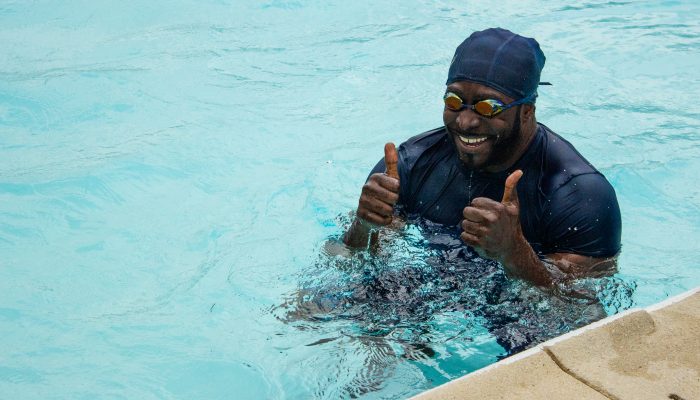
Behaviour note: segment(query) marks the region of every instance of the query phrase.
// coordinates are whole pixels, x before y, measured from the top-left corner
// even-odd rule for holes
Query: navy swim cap
[[[541,71],[545,63],[545,57],[536,40],[518,35],[501,28],[491,28],[483,31],[475,32],[460,44],[456,51],[449,69],[447,85],[457,81],[469,81],[479,83],[497,90],[516,100],[529,96],[536,93],[540,78]]]

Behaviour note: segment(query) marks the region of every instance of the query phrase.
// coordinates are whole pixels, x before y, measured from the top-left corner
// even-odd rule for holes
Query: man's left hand
[[[464,208],[463,215],[461,239],[467,244],[473,247],[481,256],[496,260],[502,263],[512,258],[519,244],[524,240],[519,219],[519,203],[516,188],[518,182],[524,173],[520,170],[516,170],[506,180],[503,200],[499,202],[483,197],[475,198],[470,205]]]

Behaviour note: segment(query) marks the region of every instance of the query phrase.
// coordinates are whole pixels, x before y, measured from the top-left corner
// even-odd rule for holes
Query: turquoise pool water
[[[700,186],[696,183],[700,162],[700,3],[692,1],[587,1],[583,2],[507,1],[486,8],[481,2],[415,1],[395,2],[280,1],[225,2],[0,2],[0,398],[275,398],[404,398],[491,363],[508,352],[496,339],[499,328],[488,324],[540,312],[540,325],[567,330],[573,303],[558,304],[529,286],[504,280],[493,265],[481,280],[467,264],[451,261],[449,238],[429,240],[429,227],[409,226],[386,247],[394,252],[336,259],[323,253],[325,238],[337,236],[385,142],[397,142],[441,124],[443,82],[454,49],[471,31],[497,25],[537,38],[548,58],[543,78],[555,84],[541,90],[537,118],[570,140],[615,185],[623,214],[623,247],[619,273],[612,281],[582,283],[598,291],[608,314],[633,306],[645,306],[700,285]],[[498,282],[501,298],[488,298]]]

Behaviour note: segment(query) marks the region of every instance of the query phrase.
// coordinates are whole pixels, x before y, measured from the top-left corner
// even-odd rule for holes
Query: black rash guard
[[[526,152],[511,168],[498,174],[467,169],[459,159],[457,152],[444,127],[425,132],[406,141],[398,148],[400,184],[399,208],[409,216],[417,216],[448,226],[458,225],[463,220],[462,211],[475,197],[486,197],[497,201],[501,200],[507,175],[520,168],[524,173],[517,187],[520,206],[520,219],[524,236],[538,254],[571,253],[596,257],[614,256],[620,251],[621,222],[620,211],[614,190],[605,177],[577,152],[571,144],[542,124],[538,124],[537,132]],[[384,159],[371,172],[384,172]]]

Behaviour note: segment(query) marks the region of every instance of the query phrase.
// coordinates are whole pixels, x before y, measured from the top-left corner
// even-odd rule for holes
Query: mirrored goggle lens
[[[492,116],[500,112],[500,106],[498,103],[491,100],[482,100],[484,101],[477,102],[474,106],[475,111],[480,114],[486,116]]]
[[[462,106],[462,101],[459,97],[452,93],[445,94],[444,101],[447,108],[454,111],[458,111],[461,110]]]

